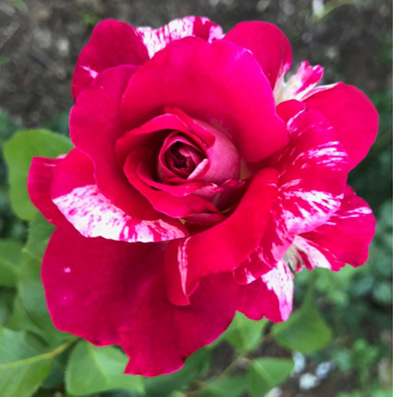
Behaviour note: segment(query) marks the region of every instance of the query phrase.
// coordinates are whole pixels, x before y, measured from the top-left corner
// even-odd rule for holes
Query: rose
[[[87,339],[97,345],[119,344],[131,358],[125,372],[147,375],[167,373],[179,369],[188,355],[217,338],[228,327],[237,309],[253,319],[265,317],[275,322],[288,319],[292,307],[293,271],[319,266],[338,270],[347,263],[355,267],[364,263],[374,230],[374,219],[368,205],[346,186],[347,174],[366,154],[376,136],[378,115],[369,100],[356,88],[339,83],[331,86],[316,86],[322,76],[323,68],[302,63],[296,74],[286,79],[292,56],[288,40],[276,26],[260,22],[243,22],[224,35],[219,27],[205,18],[190,17],[173,21],[162,29],[138,28],[112,20],[100,22],[79,57],[73,77],[73,92],[76,102],[70,117],[70,134],[76,149],[57,159],[35,158],[30,169],[28,188],[33,203],[57,227],[49,243],[43,262],[42,275],[49,311],[56,327]]]

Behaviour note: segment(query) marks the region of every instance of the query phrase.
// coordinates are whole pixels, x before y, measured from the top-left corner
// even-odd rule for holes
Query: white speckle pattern
[[[329,269],[331,270],[331,265],[330,263],[322,252],[318,250],[315,246],[311,245],[307,240],[300,236],[296,236],[294,242],[294,246],[300,251],[304,252],[307,256],[310,263],[313,267],[317,267]]]
[[[70,223],[85,237],[101,237],[112,240],[130,242],[150,242],[170,240],[185,237],[184,232],[176,227],[160,219],[156,220],[136,220],[126,213],[112,204],[103,194],[99,192],[96,185],[87,185],[82,187],[77,187],[67,194],[53,199],[54,203]]]
[[[88,72],[91,78],[94,79],[96,78],[99,73],[96,71],[87,66],[81,66],[81,68]]]
[[[187,285],[186,287],[187,277],[188,263],[187,246],[190,239],[191,238],[186,238],[183,243],[179,245],[178,250],[177,260],[178,260],[180,274],[182,289],[185,294],[187,291]]]
[[[309,225],[310,227],[315,228],[317,224],[322,224],[329,219],[332,214],[339,209],[340,201],[343,197],[343,194],[339,195],[332,195],[331,193],[314,190],[306,191],[291,191],[283,192],[283,198],[279,201],[282,208],[282,215],[285,222],[286,226],[289,231],[294,230],[298,225],[301,219],[303,230],[307,230]],[[290,206],[284,205],[286,200],[292,200],[292,205]]]
[[[155,53],[166,47],[169,42],[190,36],[194,36],[194,26],[196,18],[194,17],[187,17],[189,18],[177,19],[172,21],[168,24],[158,29],[153,29],[149,27],[140,27],[138,30],[147,49],[150,57],[153,57]],[[211,26],[209,34],[209,42],[215,39],[222,38],[223,34],[221,27],[217,26]],[[201,22],[205,24],[209,20],[205,18],[200,18]]]
[[[262,280],[266,285],[268,289],[273,291],[277,297],[280,305],[280,309],[281,315],[284,321],[288,318],[292,310],[293,293],[294,291],[293,276],[284,261],[279,261],[274,269],[273,269],[262,276]]]

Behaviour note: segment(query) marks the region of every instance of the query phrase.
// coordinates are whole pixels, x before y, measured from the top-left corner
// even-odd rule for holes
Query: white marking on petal
[[[176,227],[160,219],[156,220],[136,220],[114,205],[103,194],[99,192],[96,185],[88,185],[81,187],[77,187],[67,194],[53,199],[54,203],[70,223],[85,237],[102,237],[110,240],[132,242],[150,242],[168,240],[185,237],[184,232]]]
[[[99,73],[96,71],[87,66],[81,66],[81,68],[88,72],[91,78],[94,79],[96,78]]]
[[[64,267],[64,273],[70,273],[71,271],[70,267],[66,267],[65,269]]]
[[[182,291],[186,293],[187,272],[188,270],[188,263],[187,246],[190,239],[191,238],[186,238],[182,244],[178,246],[178,253],[177,258],[178,262],[181,281],[182,289]]]
[[[294,287],[293,282],[293,276],[287,266],[283,261],[279,261],[274,269],[273,269],[262,276],[262,280],[266,285],[268,289],[274,292],[278,299],[280,308],[281,315],[284,321],[288,318],[292,310],[292,304]]]
[[[340,213],[341,214],[335,214],[341,219],[355,218],[359,217],[363,215],[367,215],[372,214],[372,211],[370,207],[364,206],[365,207],[361,207],[350,210],[346,210],[344,214]]]
[[[331,270],[331,265],[323,253],[314,246],[310,244],[307,240],[297,235],[294,241],[294,246],[299,250],[305,253],[307,256],[311,265],[314,267],[319,267],[329,269]]]
[[[163,49],[172,41],[191,36],[194,36],[194,26],[196,18],[194,16],[182,19],[177,19],[172,21],[168,24],[158,29],[153,29],[149,27],[140,27],[137,29],[140,34],[145,45],[148,51],[149,57],[153,57],[155,53]],[[210,29],[208,42],[222,38],[223,34],[221,27],[217,26],[211,26]],[[200,18],[202,24],[208,22],[208,18]]]
[[[283,200],[279,196],[279,204],[282,209],[282,214],[286,225],[289,231],[290,230],[298,225],[301,220],[305,231],[308,225],[315,227],[316,220],[320,224],[324,223],[331,215],[339,209],[340,205],[340,201],[343,197],[343,194],[339,195],[334,195],[330,193],[315,190],[305,191],[297,191],[286,191],[282,192]],[[297,214],[288,208],[295,207]],[[292,201],[290,205],[285,203],[285,200]]]

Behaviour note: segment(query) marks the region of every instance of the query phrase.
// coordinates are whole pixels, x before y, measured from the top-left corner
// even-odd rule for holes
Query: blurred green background
[[[295,396],[386,397],[392,395],[392,149],[392,33],[391,29],[392,7],[390,0],[177,0],[171,1],[123,0],[0,0],[0,142],[2,146],[16,130],[44,127],[64,136],[68,134],[68,112],[72,104],[70,83],[77,56],[96,23],[105,18],[115,18],[137,25],[160,26],[175,18],[187,15],[203,15],[222,25],[225,31],[242,20],[263,20],[277,24],[290,39],[293,48],[295,68],[303,59],[325,67],[324,84],[340,81],[357,86],[369,95],[380,113],[380,128],[378,138],[367,158],[350,176],[350,183],[371,205],[377,218],[377,233],[371,247],[368,264],[359,269],[346,268],[337,273],[320,270],[300,273],[296,280],[295,306],[301,312],[283,327],[273,327],[265,322],[252,323],[239,316],[220,341],[190,357],[182,373],[144,382],[118,375],[124,365],[124,356],[115,348],[99,349],[60,335],[52,329],[43,304],[39,276],[39,264],[44,244],[28,239],[28,225],[13,214],[8,195],[7,172],[4,157],[0,154],[0,322],[3,326],[0,335],[0,396],[5,397],[81,395],[114,396],[249,396],[290,397]],[[45,241],[52,230],[37,216],[31,228]],[[19,259],[21,245],[27,242],[23,265],[17,271],[11,269]],[[57,135],[49,137],[60,150],[64,142]],[[14,356],[6,356],[8,346],[14,347]]]

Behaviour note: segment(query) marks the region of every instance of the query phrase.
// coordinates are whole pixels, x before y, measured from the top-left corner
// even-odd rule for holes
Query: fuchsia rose
[[[275,25],[261,22],[242,22],[226,34],[206,18],[188,17],[173,21],[160,29],[138,28],[109,19],[98,24],[77,62],[72,86],[75,103],[70,116],[70,134],[76,149],[56,159],[34,158],[29,174],[28,189],[33,203],[56,227],[43,260],[42,275],[49,311],[56,327],[84,338],[97,345],[119,344],[130,358],[125,372],[152,376],[171,372],[180,368],[188,355],[217,338],[229,325],[237,310],[254,320],[265,317],[272,321],[286,321],[292,309],[293,273],[318,266],[336,271],[345,265],[360,266],[366,261],[375,223],[369,206],[346,185],[348,172],[364,158],[376,136],[378,120],[374,107],[364,94],[353,87],[341,83],[318,87],[324,68],[303,62],[291,78],[286,77],[292,58],[290,43]]]

